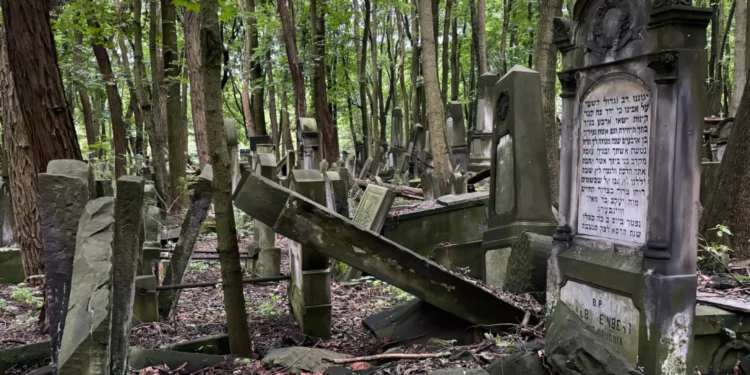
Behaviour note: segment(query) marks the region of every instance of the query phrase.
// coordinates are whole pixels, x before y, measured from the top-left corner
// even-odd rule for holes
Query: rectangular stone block
[[[135,280],[135,290],[133,306],[132,327],[144,323],[159,322],[158,305],[158,297],[156,289],[157,283],[155,275],[144,275],[142,276],[137,276]]]
[[[25,278],[25,274],[23,266],[20,248],[0,248],[0,284],[15,284],[24,282]]]

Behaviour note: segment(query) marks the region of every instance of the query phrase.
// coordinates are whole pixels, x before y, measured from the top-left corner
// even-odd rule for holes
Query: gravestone
[[[236,121],[232,119],[224,119],[224,125],[226,136],[226,140],[230,164],[230,170],[232,185],[232,192],[236,189],[238,183],[241,176],[239,169],[239,163],[240,161],[238,147],[238,134],[236,126]]]
[[[392,110],[391,133],[391,147],[388,156],[388,167],[392,169],[396,169],[396,174],[401,172],[397,164],[401,157],[405,153],[407,146],[406,142],[404,138],[403,123],[403,110],[400,108],[395,108]]]
[[[110,373],[110,339],[112,304],[111,292],[114,267],[113,262],[115,201],[110,197],[102,197],[88,202],[79,221],[68,311],[65,320],[66,329],[63,334],[57,366],[57,373],[61,375],[102,374]]]
[[[411,155],[409,163],[410,167],[410,174],[413,176],[420,176],[426,168],[424,159],[422,159],[422,151],[425,146],[425,128],[420,124],[414,124],[410,136],[410,155]]]
[[[471,133],[470,158],[469,171],[478,172],[487,169],[491,167],[493,132],[493,120],[494,106],[497,95],[494,88],[499,76],[488,72],[479,77],[478,87],[479,93],[477,100],[476,119],[476,126]]]
[[[303,169],[313,169],[318,167],[321,160],[323,160],[322,153],[321,137],[315,118],[300,118],[297,123],[297,130],[300,150],[298,150],[301,156]]]
[[[696,296],[696,258],[698,222],[701,135],[706,109],[706,27],[711,17],[711,10],[690,6],[690,2],[629,0],[613,1],[578,1],[573,8],[573,21],[555,19],[555,42],[562,55],[562,71],[558,74],[562,87],[562,142],[560,178],[560,212],[563,223],[556,231],[548,271],[547,304],[550,308],[548,321],[553,326],[570,324],[562,310],[572,310],[603,345],[612,347],[649,374],[685,374],[693,371],[692,356],[693,324]],[[559,342],[547,339],[548,350],[557,347]]]
[[[463,111],[463,105],[459,102],[451,102],[446,106],[447,124],[447,130],[448,143],[457,165],[461,167],[461,171],[468,171],[468,166],[470,161],[469,152],[469,148],[467,144],[467,134],[464,122]]]
[[[112,374],[123,374],[128,371],[127,360],[130,338],[130,325],[132,320],[133,304],[135,289],[135,280],[141,249],[141,242],[138,237],[142,222],[143,192],[145,181],[141,176],[126,175],[121,177],[117,180],[117,198],[115,202],[114,248],[113,259],[112,306],[110,348]]]
[[[74,160],[57,160],[48,164],[47,172],[39,174],[38,179],[39,192],[40,220],[43,237],[46,285],[50,330],[50,340],[52,348],[52,358],[57,359],[63,334],[71,287],[71,278],[76,248],[76,236],[79,220],[90,197],[88,174],[88,167],[85,162]]]
[[[551,206],[544,124],[542,118],[541,86],[539,73],[520,66],[515,66],[491,89],[499,93],[493,109],[493,117],[494,125],[492,143],[489,214],[488,229],[483,236],[483,247],[486,251],[485,282],[492,286],[503,287],[508,260],[511,253],[511,245],[522,232],[529,231],[541,234],[553,235],[556,225]]]
[[[341,168],[336,168],[338,169],[325,172],[324,176],[326,183],[326,190],[327,202],[326,206],[333,211],[345,217],[349,218],[348,186],[348,173],[346,176],[342,176],[340,172]]]
[[[305,334],[317,338],[328,338],[331,334],[331,293],[330,284],[331,280],[329,262],[329,258],[315,250],[289,240],[290,266],[292,280],[289,284],[289,298],[294,316]],[[290,189],[321,205],[326,205],[326,194],[325,180],[322,173],[314,168],[306,170],[292,170]]]
[[[254,224],[254,240],[252,252],[257,256],[253,263],[252,272],[252,277],[266,277],[279,276],[281,273],[281,249],[276,247],[275,238],[275,234],[270,227],[255,219]],[[259,147],[257,153],[258,161],[256,167],[256,173],[271,180],[275,180],[276,159],[272,148]]]
[[[112,185],[112,180],[107,179],[95,180],[95,185],[96,193],[95,198],[105,197],[109,196],[110,197],[114,197],[114,191]]]

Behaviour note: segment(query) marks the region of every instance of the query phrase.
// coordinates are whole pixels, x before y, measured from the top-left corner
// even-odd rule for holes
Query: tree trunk
[[[287,153],[290,151],[294,151],[294,147],[292,137],[290,122],[290,118],[288,110],[288,101],[287,90],[282,90],[281,95],[281,108],[280,113],[281,127],[281,131],[284,143],[285,151]]]
[[[381,104],[379,100],[381,93],[380,67],[378,62],[377,43],[377,27],[378,23],[377,16],[377,3],[370,0],[365,0],[366,8],[369,2],[370,14],[371,19],[369,26],[369,33],[371,53],[371,72],[372,88],[371,93],[372,121],[371,138],[365,141],[372,147],[371,151],[374,155],[379,145],[377,142],[378,134],[377,127],[379,122],[381,109]]]
[[[32,147],[33,137],[33,127],[25,124],[10,69],[4,30],[0,29],[0,108],[2,112],[3,134],[3,143],[8,154],[10,166],[9,170],[11,197],[18,239],[25,273],[27,277],[44,274],[44,257],[39,212],[39,206],[37,173],[46,170],[46,166],[42,168],[37,168],[35,160],[40,156],[34,154],[41,151]]]
[[[188,74],[190,85],[190,98],[195,137],[199,160],[199,164],[201,168],[210,163],[206,134],[206,126],[204,114],[203,89],[204,88],[200,62],[201,57],[200,52],[200,23],[199,14],[193,11],[186,10],[184,15],[185,31],[185,41],[186,57],[188,68]]]
[[[418,77],[420,73],[421,48],[419,44],[419,29],[417,0],[413,0],[414,5],[411,9],[411,16],[412,20],[411,31],[412,63],[411,67],[410,80],[412,88],[411,93],[411,107],[412,125],[421,123],[420,105],[419,96],[419,86]]]
[[[172,0],[162,0],[162,38],[164,45],[164,75],[167,87],[167,121],[170,179],[171,195],[175,201],[170,211],[178,211],[187,207],[187,196],[185,192],[185,171],[187,164],[187,126],[184,122],[181,114],[180,69],[178,58],[178,51],[176,29],[176,10]]]
[[[241,8],[244,8],[245,15],[244,20],[246,32],[246,52],[247,66],[249,73],[249,78],[252,113],[252,121],[257,135],[267,135],[265,123],[264,106],[264,75],[262,74],[261,63],[262,57],[258,51],[259,45],[258,36],[257,21],[255,16],[256,10],[255,0],[241,0]]]
[[[550,191],[553,204],[557,204],[559,191],[559,172],[560,168],[559,153],[559,131],[556,119],[556,84],[557,50],[553,43],[554,33],[553,24],[554,18],[561,15],[562,11],[563,0],[543,0],[541,4],[540,17],[536,47],[536,69],[540,74],[542,93],[543,116],[546,133],[547,163],[550,179]]]
[[[89,148],[100,143],[99,136],[99,130],[94,121],[92,108],[90,99],[86,89],[78,82],[76,88],[78,92],[81,105],[84,122],[87,141]],[[76,32],[76,42],[73,62],[74,66],[80,66],[81,62],[82,40],[82,32]],[[101,147],[97,154],[101,158]]]
[[[149,51],[150,56],[152,87],[151,93],[152,97],[150,109],[152,114],[153,134],[150,134],[149,140],[151,145],[153,162],[157,192],[160,196],[159,202],[164,212],[171,206],[172,202],[169,172],[167,168],[167,145],[165,127],[165,120],[162,109],[164,104],[161,102],[162,94],[162,70],[160,65],[162,65],[158,45],[158,35],[161,29],[160,14],[160,0],[150,0],[150,5]],[[163,192],[159,193],[159,185],[161,186]],[[140,42],[136,38],[136,45]],[[144,86],[144,92],[148,92]],[[144,78],[145,76],[145,66],[144,68]]]
[[[427,119],[429,126],[433,160],[432,164],[437,177],[437,183],[440,192],[450,192],[449,183],[452,172],[452,166],[445,132],[444,109],[440,96],[436,59],[435,40],[431,23],[432,7],[431,0],[419,0],[419,8],[422,37],[424,81],[427,111]]]
[[[213,197],[217,228],[218,246],[224,295],[224,300],[231,353],[237,356],[251,358],[253,354],[247,320],[243,291],[242,276],[231,192],[230,162],[226,145],[226,135],[223,123],[221,79],[222,71],[222,56],[223,46],[218,17],[218,0],[200,0],[201,55],[203,71],[205,111],[209,149],[214,176],[213,181]]]
[[[742,97],[742,93],[747,79],[747,73],[750,68],[750,48],[748,48],[748,43],[750,24],[748,21],[748,12],[750,12],[748,5],[748,0],[737,0],[736,11],[735,41],[734,50],[735,54],[734,61],[734,78],[732,98],[729,112],[729,116],[735,116]]]
[[[279,129],[276,111],[276,93],[273,78],[271,51],[269,48],[266,53],[266,71],[268,87],[269,105],[269,113],[271,129],[272,140],[274,147],[274,151],[277,161],[279,157]]]
[[[479,69],[478,73],[479,77],[488,71],[487,50],[486,33],[486,0],[476,0],[476,8],[477,16],[476,14],[477,28],[472,31],[477,33],[477,49]]]
[[[119,93],[108,52],[105,47],[94,39],[92,43],[93,50],[102,78],[105,83],[112,127],[112,136],[114,145],[115,163],[115,173],[116,179],[127,174],[126,166],[127,144],[127,139],[124,120],[122,116],[123,108],[122,100]],[[95,28],[100,28],[100,24],[90,21],[89,26]]]
[[[307,109],[304,78],[302,73],[302,69],[297,50],[296,32],[294,23],[290,15],[290,11],[285,0],[277,0],[277,4],[279,15],[281,19],[287,57],[291,75],[295,97],[295,114],[296,118],[307,117]]]
[[[708,114],[712,116],[719,116],[721,109],[721,71],[720,67],[722,63],[721,60],[722,55],[721,46],[724,29],[724,0],[718,0],[712,3],[712,7],[714,12],[711,22],[711,45],[709,63],[709,78],[707,90],[708,94]]]
[[[326,4],[325,0],[311,0],[310,5],[312,37],[313,47],[313,62],[314,66],[312,82],[313,90],[313,97],[316,122],[321,132],[323,152],[324,157],[329,163],[333,163],[338,160],[339,150],[335,141],[336,135],[333,124],[333,120],[328,101],[326,78],[325,28],[325,12]]]
[[[403,15],[399,10],[396,10],[399,44],[400,53],[399,68],[399,81],[402,100],[403,102],[401,107],[404,111],[403,129],[404,145],[408,146],[409,132],[409,124],[411,119],[410,114],[409,96],[407,94],[405,79],[405,70],[406,48]]]
[[[444,103],[448,103],[448,77],[450,65],[449,56],[450,48],[450,40],[449,35],[451,35],[451,19],[453,4],[453,0],[446,0],[446,5],[445,18],[443,28],[443,30],[442,70],[441,93]],[[452,40],[455,44],[455,39]]]
[[[500,53],[501,63],[499,75],[502,77],[506,73],[508,69],[507,62],[507,41],[508,33],[510,22],[510,14],[512,10],[513,0],[504,0],[504,6],[503,19],[501,40],[500,49]],[[550,4],[543,2],[541,6],[544,8]],[[560,0],[552,0],[555,2]]]
[[[127,82],[130,98],[130,105],[133,111],[135,119],[135,126],[136,134],[134,154],[144,155],[143,150],[143,133],[144,121],[143,116],[136,92],[130,67],[130,61],[128,47],[125,41],[124,31],[118,29],[118,44],[122,53],[118,58]]]
[[[459,42],[458,38],[458,34],[457,17],[455,17],[452,22],[452,30],[451,57],[451,101],[457,101],[459,98],[459,81],[460,63],[458,51]]]
[[[365,0],[365,4],[364,25],[361,42],[361,47],[359,55],[358,66],[359,95],[360,101],[361,122],[363,138],[362,142],[364,145],[363,149],[362,162],[369,157],[370,130],[368,125],[367,100],[366,90],[367,82],[366,62],[368,34],[370,29],[370,0]],[[357,18],[359,13],[358,4],[358,0],[353,0],[355,7],[355,40],[358,36],[358,25],[359,23]]]

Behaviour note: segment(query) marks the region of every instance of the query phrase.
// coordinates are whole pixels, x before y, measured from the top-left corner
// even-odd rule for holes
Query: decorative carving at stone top
[[[668,51],[660,53],[649,56],[648,61],[648,66],[652,69],[658,72],[670,72],[676,68],[679,58],[678,53],[673,51]]]
[[[562,88],[562,92],[565,93],[575,92],[577,87],[578,72],[573,72],[570,71],[566,72],[558,72],[558,78],[561,84]]]
[[[507,91],[503,91],[499,95],[496,106],[496,115],[499,121],[505,121],[507,117],[509,110],[509,94]]]
[[[657,9],[672,5],[681,5],[692,6],[692,0],[655,0],[653,4],[653,9]]]
[[[554,40],[557,41],[566,40],[570,38],[570,33],[572,26],[573,22],[569,20],[562,18],[558,17],[554,19]]]
[[[618,51],[625,47],[630,41],[643,39],[641,33],[644,27],[640,26],[636,27],[632,26],[633,20],[633,15],[632,6],[629,0],[604,0],[603,4],[597,9],[592,32],[592,38],[584,44],[587,52],[591,52],[599,54],[604,54]]]

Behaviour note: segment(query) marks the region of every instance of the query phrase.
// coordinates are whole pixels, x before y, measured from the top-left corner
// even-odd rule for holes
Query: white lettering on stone
[[[560,300],[576,313],[590,327],[597,336],[619,351],[635,364],[638,358],[639,329],[640,313],[635,307],[631,298],[609,292],[570,280],[562,287],[560,293]]]
[[[591,90],[582,103],[581,124],[581,153],[580,192],[578,218],[578,233],[613,240],[641,244],[645,244],[649,183],[649,137],[651,118],[650,106],[651,94],[645,86],[630,79],[618,78],[605,81]]]

